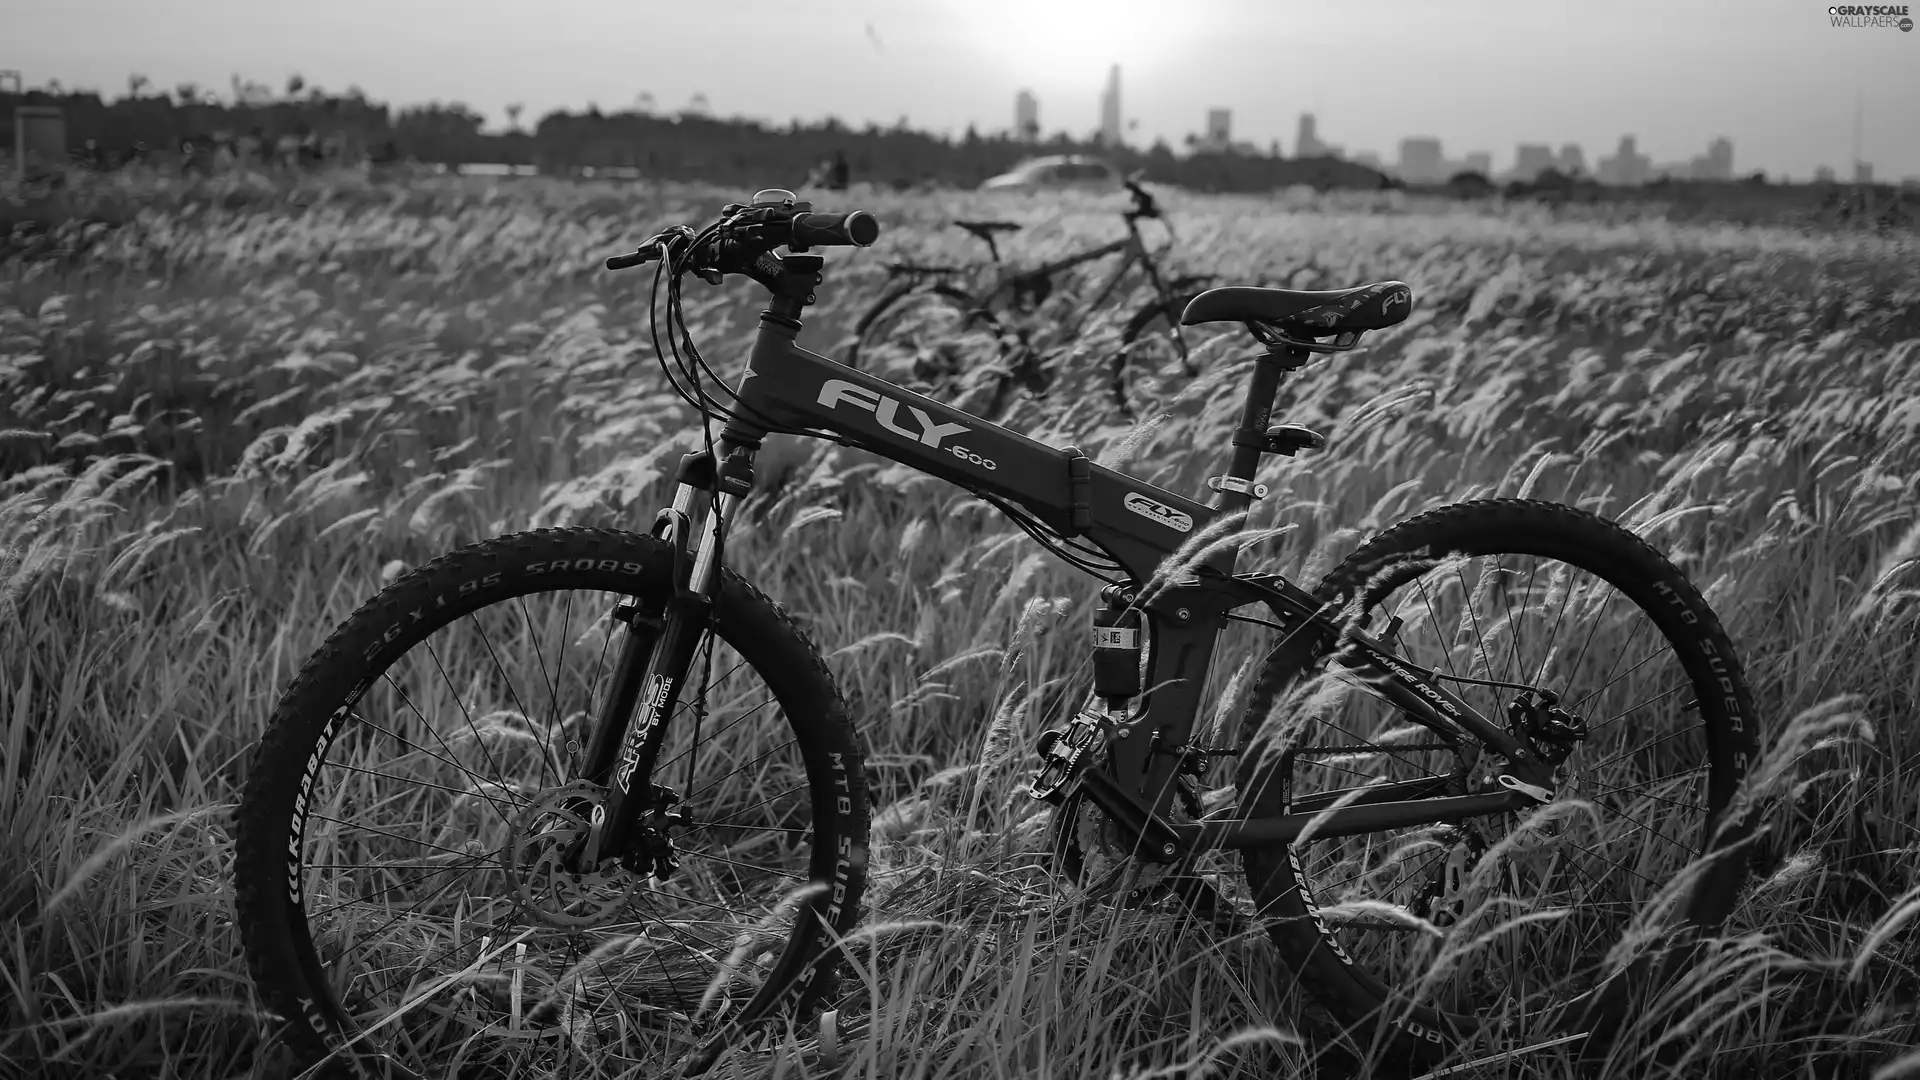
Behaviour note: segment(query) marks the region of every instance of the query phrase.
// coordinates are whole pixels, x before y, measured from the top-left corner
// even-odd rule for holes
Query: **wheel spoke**
[[[271,973],[289,993],[316,999],[329,993],[365,1025],[408,1011],[372,1037],[394,1049],[430,1051],[443,1066],[490,1039],[524,1067],[550,1072],[566,1056],[615,1039],[626,1057],[658,1058],[671,1047],[647,1048],[664,1030],[692,1023],[715,976],[727,981],[714,1018],[738,1018],[776,998],[766,980],[803,962],[820,947],[796,890],[811,883],[816,844],[837,845],[845,822],[819,813],[845,794],[807,764],[832,758],[858,768],[844,716],[811,648],[763,614],[728,607],[765,600],[726,600],[697,647],[689,682],[699,683],[670,717],[656,775],[687,792],[668,807],[641,805],[632,847],[592,869],[572,864],[605,791],[584,779],[563,783],[573,743],[611,689],[618,623],[574,614],[613,611],[635,583],[613,572],[636,562],[666,568],[646,537],[622,538],[620,558],[605,554],[608,533],[564,530],[524,538],[509,557],[565,569],[525,581],[572,580],[519,592],[458,616],[434,615],[440,597],[483,575],[456,563],[394,585],[406,594],[364,608],[341,634],[378,638],[378,649],[350,643],[342,655],[401,655],[391,664],[323,684],[300,683],[302,716],[335,716],[350,685],[374,683],[378,701],[358,701],[349,727],[365,737],[334,739],[327,753],[282,751],[281,768],[300,776],[307,826],[294,849],[252,841],[243,875],[283,895],[290,874],[310,899],[305,928],[290,927],[294,951],[311,950],[313,962]],[[258,820],[262,809],[297,792],[252,785],[240,816]],[[550,1042],[510,1034],[515,1021],[574,1033]],[[402,624],[403,641],[388,634],[393,606],[427,614]],[[859,907],[849,903],[833,929],[844,934]],[[488,942],[515,946],[503,956],[479,951]],[[656,863],[670,847],[677,864]],[[863,803],[848,821],[865,822]]]
[[[1311,838],[1290,860],[1258,848],[1245,853],[1258,907],[1272,919],[1315,927],[1342,947],[1300,956],[1297,936],[1276,938],[1301,964],[1354,965],[1396,991],[1433,1002],[1457,1026],[1546,1008],[1591,985],[1605,954],[1636,915],[1698,853],[1717,809],[1703,801],[1695,777],[1712,769],[1691,724],[1672,731],[1669,702],[1707,699],[1689,675],[1688,649],[1701,656],[1696,618],[1675,615],[1676,603],[1698,604],[1665,564],[1623,530],[1574,511],[1505,501],[1437,510],[1377,536],[1332,572],[1321,595],[1372,595],[1371,626],[1385,613],[1402,616],[1396,650],[1410,662],[1450,677],[1523,683],[1551,693],[1571,713],[1600,713],[1577,738],[1557,734],[1538,711],[1510,711],[1512,689],[1467,681],[1456,692],[1493,719],[1513,722],[1550,751],[1559,739],[1566,758],[1554,786],[1564,800],[1588,800],[1595,813],[1546,810],[1475,817],[1442,830],[1425,825],[1356,836]],[[1486,792],[1503,759],[1488,748],[1469,744],[1396,753],[1385,731],[1406,723],[1401,711],[1362,678],[1367,694],[1313,695],[1326,704],[1299,740],[1288,778],[1292,800],[1329,798],[1352,786],[1437,776]],[[1278,755],[1268,755],[1260,773],[1239,778],[1242,801],[1276,808]],[[1468,950],[1442,944],[1393,911],[1423,913]],[[1733,732],[1714,702],[1702,707],[1709,738],[1726,741]],[[1257,694],[1246,715],[1251,734],[1273,701]],[[1309,751],[1372,742],[1382,753]],[[1297,685],[1270,677],[1264,696]],[[1480,937],[1499,925],[1498,942]]]

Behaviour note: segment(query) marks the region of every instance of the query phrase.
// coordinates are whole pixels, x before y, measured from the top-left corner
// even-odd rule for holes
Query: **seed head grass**
[[[399,185],[339,176],[299,182],[215,179],[72,194],[114,203],[117,229],[68,224],[37,255],[0,266],[0,1057],[29,1076],[243,1076],[273,1053],[233,927],[228,815],[271,706],[327,632],[405,568],[503,531],[577,523],[645,530],[681,455],[701,445],[696,419],[659,377],[642,278],[598,271],[598,260],[665,225],[702,220],[738,194],[691,186],[419,179]],[[1325,450],[1260,466],[1270,496],[1182,550],[1161,580],[1232,541],[1243,565],[1312,585],[1368,536],[1413,513],[1465,499],[1520,496],[1564,502],[1622,521],[1684,569],[1729,628],[1757,697],[1763,753],[1738,803],[1754,813],[1754,881],[1679,977],[1641,988],[1622,1035],[1585,1062],[1559,1032],[1524,1025],[1460,1052],[1456,1077],[1920,1076],[1920,741],[1920,263],[1910,241],[1358,196],[1284,200],[1168,194],[1183,269],[1307,289],[1404,279],[1418,298],[1410,319],[1287,379],[1273,415],[1325,433]],[[1028,537],[968,492],[858,451],[776,437],[727,549],[730,562],[792,611],[840,682],[868,753],[874,818],[868,901],[829,1020],[781,1024],[725,1054],[713,1075],[965,1078],[1363,1075],[1380,1052],[1369,1031],[1345,1031],[1295,984],[1259,928],[1221,929],[1165,903],[1130,909],[1059,878],[1048,811],[1025,796],[1035,737],[1080,704],[1097,584],[1041,554]],[[1016,396],[1002,422],[1189,496],[1221,467],[1253,348],[1237,328],[1198,328],[1199,377],[1149,380],[1154,406],[1139,425],[1110,414],[1100,359],[1117,345],[1125,306],[1057,345],[1050,393]],[[887,230],[872,252],[833,252],[802,343],[831,355],[897,258],[961,261],[981,254],[945,222],[974,212],[1023,221],[1011,257],[1035,261],[1116,236],[1115,206],[855,190],[834,201],[875,211]],[[1565,912],[1493,899],[1444,928],[1403,908],[1356,900],[1333,916],[1398,921],[1435,978],[1521,940],[1550,941]],[[421,986],[395,1037],[437,1064],[478,1076],[513,1067],[441,1010],[436,995],[510,992],[475,974]],[[751,285],[687,286],[686,315],[707,361],[731,376],[749,348],[761,300]],[[1237,625],[1224,635],[1200,717],[1208,741],[1231,739],[1272,631]],[[1618,929],[1614,966],[1656,948],[1693,866]],[[501,753],[540,753],[533,715],[517,708],[444,733]],[[619,1027],[593,1029],[578,1076],[653,1076]],[[1599,803],[1574,795],[1527,818],[1518,832],[1595,829]],[[949,397],[963,406],[991,392],[984,338],[952,341],[964,375]],[[514,1018],[566,1005],[554,973],[513,983]],[[1279,703],[1268,727],[1344,697],[1317,682]],[[1231,768],[1208,775],[1206,809],[1232,805]],[[1592,647],[1603,669],[1632,642],[1608,630]],[[1631,673],[1607,694],[1635,701],[1661,689]],[[1647,793],[1624,810],[1650,822],[1667,812]],[[1657,777],[1678,761],[1650,755],[1632,767]],[[1489,643],[1519,647],[1501,625],[1478,627]]]

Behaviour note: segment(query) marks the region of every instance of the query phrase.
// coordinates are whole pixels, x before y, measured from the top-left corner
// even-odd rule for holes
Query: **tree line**
[[[483,116],[460,102],[390,107],[355,89],[335,94],[291,78],[284,94],[236,78],[231,97],[219,97],[190,82],[159,93],[135,75],[125,96],[109,101],[97,92],[46,88],[0,95],[0,146],[12,149],[15,105],[56,106],[63,112],[69,149],[116,162],[131,156],[178,160],[183,147],[232,146],[244,139],[270,143],[291,138],[325,143],[332,153],[352,161],[519,165],[562,173],[587,168],[629,168],[649,177],[750,186],[801,182],[823,159],[843,154],[853,180],[900,186],[931,184],[972,186],[1034,155],[1056,153],[1095,153],[1125,171],[1143,170],[1149,180],[1204,191],[1262,191],[1299,183],[1325,188],[1379,189],[1397,182],[1365,166],[1332,158],[1296,159],[1232,152],[1177,155],[1163,140],[1146,149],[1101,146],[1065,133],[1025,140],[970,129],[958,137],[875,123],[856,128],[835,119],[780,124],[687,111],[667,115],[648,110],[549,112],[527,128],[520,127],[518,107],[508,107],[513,130],[487,133]]]

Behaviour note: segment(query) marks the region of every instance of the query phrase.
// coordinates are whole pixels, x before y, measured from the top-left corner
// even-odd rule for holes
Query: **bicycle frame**
[[[1552,773],[1527,744],[1438,683],[1394,657],[1390,646],[1356,627],[1337,624],[1311,595],[1278,574],[1235,574],[1240,545],[1228,536],[1255,498],[1251,491],[1263,434],[1282,375],[1303,365],[1309,353],[1289,347],[1273,348],[1256,362],[1227,470],[1230,481],[1209,506],[1098,464],[1074,447],[1056,448],[797,346],[801,311],[817,278],[817,256],[767,257],[782,268],[777,277],[754,276],[776,292],[760,326],[716,455],[694,454],[684,458],[673,505],[661,513],[655,530],[675,543],[682,574],[643,669],[631,634],[617,689],[594,734],[586,775],[602,775],[644,678],[646,711],[624,737],[607,804],[605,836],[596,821],[587,856],[619,850],[637,809],[630,807],[629,777],[650,777],[665,723],[706,619],[729,518],[752,487],[754,456],[766,434],[777,431],[823,438],[875,453],[979,494],[1017,504],[1053,530],[1091,543],[1124,569],[1149,632],[1144,694],[1112,734],[1105,764],[1082,775],[1080,791],[1141,839],[1141,856],[1170,862],[1203,850],[1267,845],[1293,840],[1311,825],[1316,836],[1339,836],[1510,811],[1542,800],[1517,789],[1485,794],[1444,796],[1444,778],[1388,783],[1300,800],[1295,812],[1269,817],[1174,824],[1167,819],[1179,770],[1197,748],[1188,745],[1220,629],[1229,610],[1264,604],[1287,634],[1279,646],[1302,669],[1323,656],[1357,672],[1389,702],[1444,737],[1474,737],[1507,758],[1521,787],[1547,788]],[[704,493],[712,503],[694,545],[690,511]]]
[[[1066,257],[1033,269],[1012,274],[997,282],[977,299],[980,305],[1024,279],[1042,279],[1113,254],[1124,252],[1126,256],[1084,309],[1091,310],[1099,308],[1114,292],[1136,264],[1144,270],[1159,300],[1164,304],[1172,299],[1171,292],[1162,278],[1152,253],[1140,232],[1135,216],[1128,212],[1124,217],[1129,236],[1088,251]]]

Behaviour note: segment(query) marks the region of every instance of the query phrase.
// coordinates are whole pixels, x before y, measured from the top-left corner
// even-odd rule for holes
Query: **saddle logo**
[[[917,431],[902,425],[898,420],[901,402],[845,380],[833,379],[822,384],[816,403],[827,408],[836,408],[845,403],[872,413],[880,426],[892,433],[936,449],[946,437],[967,434],[970,429],[959,423],[937,423],[923,410],[910,406],[906,407],[917,427]]]
[[[1381,300],[1381,314],[1389,312],[1395,307],[1409,302],[1410,296],[1409,290],[1402,288],[1397,288],[1389,291]]]
[[[1193,521],[1190,516],[1171,507],[1136,493],[1129,493],[1123,500],[1123,505],[1131,511],[1181,533],[1190,532],[1193,527]]]

